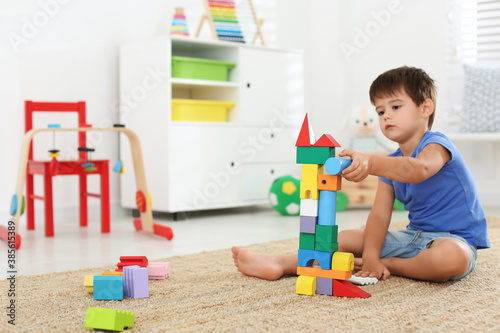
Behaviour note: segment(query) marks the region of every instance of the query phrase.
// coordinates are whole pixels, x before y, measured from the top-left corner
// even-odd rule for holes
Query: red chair
[[[52,177],[66,175],[79,175],[80,205],[80,227],[86,227],[88,219],[87,212],[88,208],[87,203],[87,197],[95,197],[101,199],[101,229],[102,233],[108,233],[110,229],[109,172],[109,160],[91,160],[96,170],[90,171],[86,171],[82,164],[87,163],[86,138],[86,132],[78,132],[78,140],[79,150],[79,159],[70,161],[47,161],[37,161],[33,160],[33,143],[31,143],[29,152],[28,161],[26,183],[27,200],[26,204],[27,216],[27,230],[35,230],[34,209],[34,199],[43,200],[45,209],[45,233],[46,237],[54,237],[53,210],[52,181]],[[39,102],[25,101],[25,129],[27,133],[33,126],[33,112],[78,112],[78,127],[89,127],[86,123],[86,105],[84,101],[73,103],[59,103]],[[87,174],[100,174],[100,194],[87,193]],[[44,179],[44,197],[40,196],[34,195],[34,175],[43,175]]]

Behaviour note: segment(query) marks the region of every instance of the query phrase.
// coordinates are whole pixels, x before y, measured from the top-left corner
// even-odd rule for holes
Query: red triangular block
[[[333,283],[333,296],[342,297],[365,298],[371,297],[371,295],[363,290],[354,285],[348,281],[342,280],[335,280],[334,278]]]
[[[320,137],[320,138],[314,145],[314,146],[319,147],[341,147],[339,143],[329,134],[325,134]]]
[[[307,147],[311,146],[315,143],[315,139],[313,131],[308,119],[308,114],[306,114],[297,140],[295,147]]]

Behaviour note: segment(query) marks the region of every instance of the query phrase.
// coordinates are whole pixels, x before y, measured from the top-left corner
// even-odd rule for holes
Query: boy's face
[[[408,94],[402,89],[393,95],[383,97],[375,100],[375,106],[379,119],[380,128],[382,132],[386,137],[395,142],[401,144],[406,142],[415,136],[423,135],[428,128],[428,116],[424,109],[424,103],[418,107]]]

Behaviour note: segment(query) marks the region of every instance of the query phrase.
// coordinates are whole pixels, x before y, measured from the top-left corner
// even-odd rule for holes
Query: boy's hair
[[[402,89],[406,92],[417,106],[419,106],[429,97],[436,106],[436,88],[432,79],[421,69],[404,66],[402,67],[387,71],[377,77],[377,78],[372,84],[369,92],[371,103],[375,105],[375,99],[382,98],[393,95]],[[435,109],[428,121],[428,126],[430,130],[434,120]]]

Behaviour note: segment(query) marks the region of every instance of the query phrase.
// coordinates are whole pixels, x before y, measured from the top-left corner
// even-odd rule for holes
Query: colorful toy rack
[[[297,163],[302,165],[302,179],[300,183],[300,229],[297,274],[296,293],[307,295],[322,294],[331,296],[365,298],[372,296],[346,280],[351,277],[354,266],[354,254],[338,252],[338,225],[336,225],[336,207],[337,193],[341,188],[341,172],[351,164],[351,159],[335,158],[335,148],[340,146],[331,135],[325,134],[316,141],[307,114],[306,115],[296,144],[297,150]],[[320,265],[313,265],[317,261]]]

